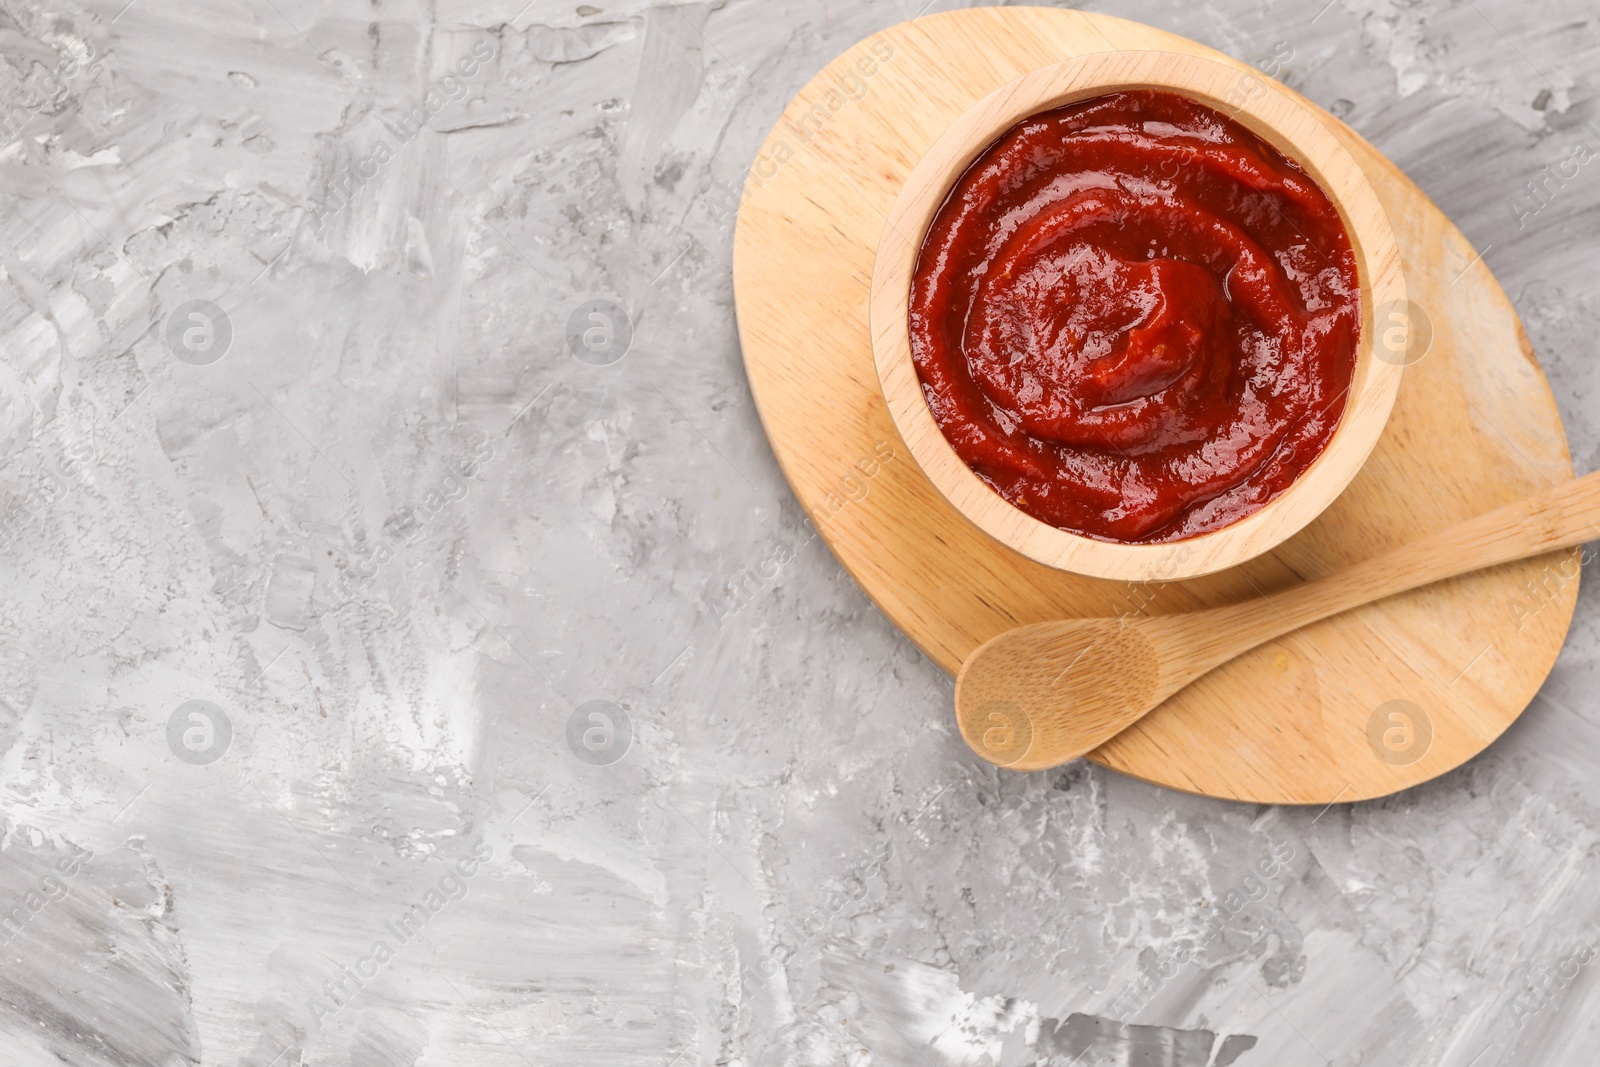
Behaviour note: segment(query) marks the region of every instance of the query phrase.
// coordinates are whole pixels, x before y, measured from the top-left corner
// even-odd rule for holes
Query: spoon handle
[[[1220,663],[1241,651],[1326,617],[1430,583],[1500,564],[1600,539],[1600,474],[1599,470],[1448,527],[1436,533],[1326,577],[1247,602],[1204,611],[1210,625],[1197,627],[1200,659]]]

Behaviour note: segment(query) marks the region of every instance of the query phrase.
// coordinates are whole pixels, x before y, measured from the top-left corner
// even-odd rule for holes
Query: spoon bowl
[[[1163,648],[1140,625],[1116,619],[1092,618],[1040,624],[1005,632],[974,651],[958,677],[956,699],[959,726],[970,747],[993,763],[1019,770],[1039,770],[1057,764],[1059,753],[1081,747],[1084,738],[1111,737],[1171,694],[1162,691]]]

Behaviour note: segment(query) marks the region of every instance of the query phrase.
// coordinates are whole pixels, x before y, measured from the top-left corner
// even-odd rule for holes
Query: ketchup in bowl
[[[1356,363],[1361,293],[1352,245],[1334,204],[1301,167],[1229,117],[1186,97],[1162,91],[1127,90],[1029,117],[994,142],[958,179],[929,228],[913,275],[909,324],[912,355],[931,413],[960,458],[1012,504],[1043,522],[1093,538],[1124,543],[1168,542],[1219,529],[1259,509],[1288,487],[1321,453],[1339,422]]]

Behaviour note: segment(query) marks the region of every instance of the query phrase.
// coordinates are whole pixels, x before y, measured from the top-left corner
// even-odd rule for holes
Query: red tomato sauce
[[[1097,539],[1127,543],[1172,541],[1215,530],[1258,510],[1289,486],[1318,456],[1339,422],[1354,369],[1360,326],[1359,278],[1349,237],[1333,203],[1301,167],[1226,115],[1180,95],[1130,90],[1028,117],[990,146],[957,181],[928,230],[914,274],[910,305],[910,348],[933,416],[960,457],[1012,504],[1046,523]]]

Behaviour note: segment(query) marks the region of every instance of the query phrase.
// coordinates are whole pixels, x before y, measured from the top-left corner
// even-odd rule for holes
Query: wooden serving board
[[[1399,239],[1411,298],[1432,323],[1432,348],[1406,371],[1388,428],[1357,479],[1319,520],[1265,557],[1206,578],[1150,586],[1083,578],[1039,565],[991,540],[946,503],[911,459],[890,420],[875,371],[868,326],[869,289],[877,242],[893,200],[915,162],[955,118],[989,92],[1030,70],[1075,55],[1126,48],[1188,52],[1231,63],[1247,78],[1265,75],[1187,39],[1111,16],[1041,8],[979,8],[925,16],[860,42],[817,75],[786,108],[751,168],[740,210],[733,254],[737,313],[747,372],[772,447],[795,493],[842,564],[883,612],[931,659],[952,675],[974,647],[1009,627],[1060,617],[1177,611],[1273,594],[1573,476],[1565,436],[1553,397],[1509,301],[1467,240],[1397,168],[1333,116],[1320,113],[1367,173]],[[1577,549],[1433,585],[1320,623],[1240,657],[1195,683],[1089,757],[1109,768],[1180,790],[1250,802],[1324,804],[1388,795],[1456,767],[1488,746],[1529,704],[1560,651],[1577,596]]]

